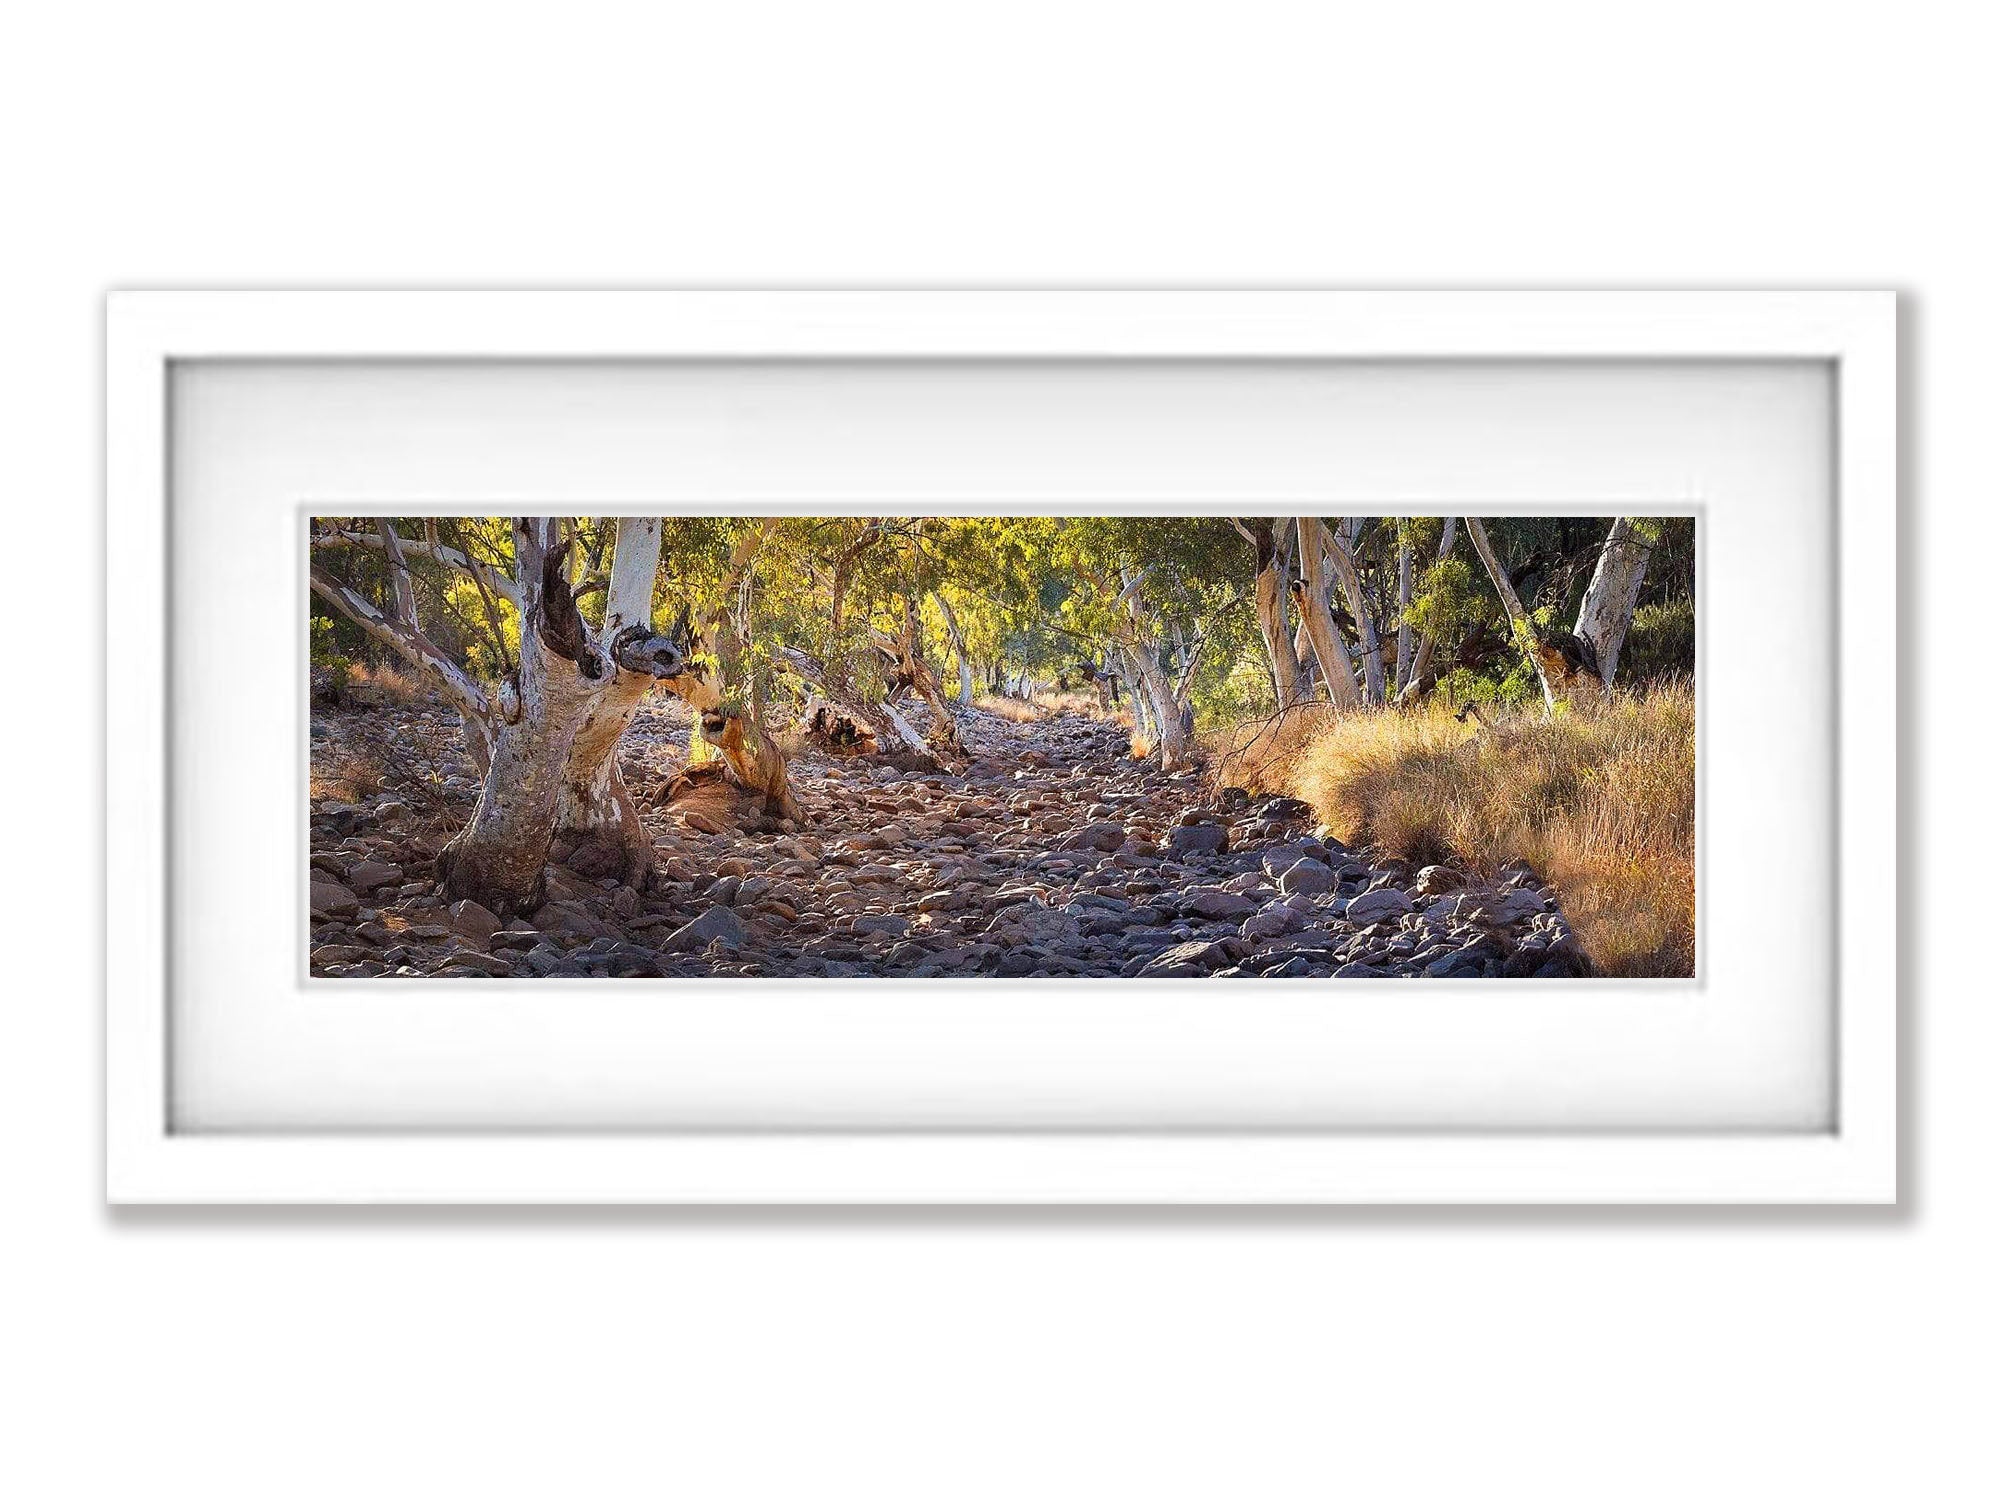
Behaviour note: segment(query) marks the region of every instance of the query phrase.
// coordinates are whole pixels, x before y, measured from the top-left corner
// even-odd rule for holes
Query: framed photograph
[[[1895,300],[1890,293],[713,292],[114,293],[107,309],[110,949],[107,1007],[107,1195],[117,1203],[1339,1204],[1344,1203],[1894,1203],[1897,1159],[1895,940]]]

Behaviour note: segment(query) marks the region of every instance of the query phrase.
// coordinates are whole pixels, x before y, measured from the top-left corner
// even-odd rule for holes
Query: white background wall
[[[2000,253],[1992,220],[1992,49],[1961,6],[1668,6],[1331,7],[1013,4],[975,20],[942,5],[449,7],[355,1],[335,7],[42,5],[1,20],[0,467],[12,660],[4,924],[10,979],[0,1010],[0,1490],[25,1496],[866,1495],[1947,1495],[1989,1493],[2000,1191],[1991,934],[1992,751],[1963,713],[1989,697],[1991,538],[1971,521],[2000,491],[1994,434]],[[722,282],[1896,286],[1906,291],[1905,683],[1908,1206],[1898,1213],[738,1214],[107,1214],[97,1202],[98,718],[98,296],[105,286]],[[1887,828],[1851,831],[1890,860],[1899,839]]]

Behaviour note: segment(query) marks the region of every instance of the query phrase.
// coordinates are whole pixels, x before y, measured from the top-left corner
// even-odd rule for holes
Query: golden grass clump
[[[1591,959],[1609,976],[1692,976],[1695,956],[1695,693],[1682,681],[1565,706],[1559,716],[1489,714],[1491,727],[1457,721],[1448,705],[1341,713],[1324,704],[1293,711],[1269,725],[1238,726],[1210,746],[1217,775],[1226,782],[1303,797],[1339,837],[1424,864],[1451,860],[1489,878],[1512,860],[1524,860],[1558,891],[1561,907]]]
[[[1043,710],[1033,702],[1006,696],[989,694],[978,697],[974,702],[977,708],[1017,723],[1033,722],[1045,716]]]
[[[355,662],[348,667],[343,691],[351,695],[359,687],[367,698],[379,694],[380,701],[400,707],[408,707],[427,694],[427,688],[419,679],[396,664]]]
[[[1105,710],[1094,693],[1071,691],[1035,691],[1030,700],[1047,714],[1066,712],[1091,717],[1104,717]]]

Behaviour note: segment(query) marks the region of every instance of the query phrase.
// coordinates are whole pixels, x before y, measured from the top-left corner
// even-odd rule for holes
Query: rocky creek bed
[[[556,849],[544,907],[504,924],[475,903],[443,904],[429,868],[439,846],[468,819],[478,789],[452,713],[430,706],[314,711],[313,785],[347,792],[314,797],[311,815],[311,973],[321,977],[1045,976],[1439,978],[1584,976],[1590,971],[1550,890],[1522,866],[1481,882],[1443,865],[1417,869],[1315,832],[1310,808],[1295,799],[1210,789],[1200,772],[1169,775],[1129,757],[1122,727],[1070,712],[1024,724],[974,708],[961,721],[971,761],[948,775],[806,752],[791,765],[803,822],[775,825],[708,797],[667,804],[660,793],[687,761],[689,725],[677,703],[642,707],[620,751],[626,776],[644,804],[660,863],[643,891],[604,877],[597,848]]]

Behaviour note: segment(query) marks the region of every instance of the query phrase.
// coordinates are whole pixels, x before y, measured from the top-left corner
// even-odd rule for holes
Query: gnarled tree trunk
[[[921,618],[916,595],[905,595],[903,628],[899,647],[917,690],[925,699],[931,710],[933,723],[930,739],[936,747],[953,755],[963,755],[965,750],[956,715],[942,688],[941,680],[923,653]]]
[[[463,716],[484,779],[472,819],[439,856],[438,871],[448,899],[472,898],[504,918],[533,910],[544,897],[544,866],[558,829],[614,843],[622,870],[636,856],[642,874],[651,853],[636,811],[617,771],[615,743],[646,681],[681,671],[684,653],[651,632],[647,617],[658,552],[658,520],[624,520],[604,632],[591,633],[577,609],[566,571],[567,547],[558,517],[520,517],[511,522],[516,577],[504,580],[490,567],[440,547],[432,530],[427,543],[410,542],[385,519],[368,535],[335,531],[314,539],[373,547],[390,563],[390,616],[316,564],[310,572],[314,591],[378,640],[433,677]],[[513,601],[520,614],[520,661],[496,689],[484,690],[430,642],[418,625],[406,551],[421,546],[436,561],[474,577],[483,591]]]
[[[440,854],[439,866],[447,899],[471,898],[503,918],[527,913],[543,903],[546,864],[578,730],[610,686],[617,668],[588,633],[577,611],[564,571],[567,546],[557,542],[560,522],[552,517],[516,517],[513,532],[521,606],[521,660],[496,724],[492,760],[470,823]]]
[[[1193,736],[1179,691],[1160,664],[1160,626],[1140,593],[1147,575],[1145,569],[1136,573],[1120,572],[1121,591],[1114,604],[1125,611],[1126,622],[1117,640],[1133,672],[1135,707],[1143,700],[1152,721],[1147,742],[1160,754],[1163,770],[1178,771],[1194,763]]]
[[[555,834],[603,846],[609,853],[602,867],[628,884],[639,885],[653,869],[656,851],[624,779],[617,750],[636,710],[658,680],[653,670],[631,671],[616,659],[619,646],[653,638],[651,607],[661,548],[660,517],[619,519],[601,636],[612,645],[613,677],[577,728],[559,789]]]

